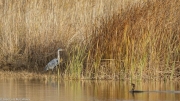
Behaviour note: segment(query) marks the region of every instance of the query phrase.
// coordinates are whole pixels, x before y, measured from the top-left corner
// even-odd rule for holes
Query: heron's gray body
[[[45,66],[45,71],[52,69],[50,70],[54,71],[52,70],[57,67],[58,63],[58,59],[56,58],[52,60]]]
[[[45,71],[50,70],[51,68],[52,72],[54,68],[56,68],[60,61],[60,56],[59,52],[62,51],[63,51],[63,49],[59,49],[57,55],[58,55],[57,58],[54,59],[49,62],[45,67]]]

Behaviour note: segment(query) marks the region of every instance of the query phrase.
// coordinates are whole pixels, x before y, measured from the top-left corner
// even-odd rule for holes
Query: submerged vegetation
[[[13,0],[0,0],[0,18],[0,66],[1,70],[19,71],[21,70],[31,72],[41,72],[46,64],[52,59],[55,58],[58,48],[63,48],[67,50],[61,53],[62,62],[60,66],[61,70],[61,74],[63,78],[72,79],[146,79],[144,80],[154,79],[158,80],[160,79],[164,80],[169,79],[180,79],[180,0],[137,0],[133,1],[129,0],[114,0],[116,1],[108,0],[87,0],[89,1],[81,0],[21,0],[16,2]]]

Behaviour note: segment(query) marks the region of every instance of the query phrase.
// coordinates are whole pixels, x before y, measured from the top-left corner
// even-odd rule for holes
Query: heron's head
[[[62,48],[58,49],[58,51],[64,51],[64,49],[60,49]]]

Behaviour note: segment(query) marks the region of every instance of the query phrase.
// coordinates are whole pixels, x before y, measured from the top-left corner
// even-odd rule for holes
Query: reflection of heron
[[[59,52],[64,50],[62,49],[58,49],[58,53],[57,56],[58,54],[57,58],[56,58],[52,60],[45,66],[44,70],[46,71],[51,69],[53,72],[53,69],[57,67],[57,66],[60,62],[60,56]]]

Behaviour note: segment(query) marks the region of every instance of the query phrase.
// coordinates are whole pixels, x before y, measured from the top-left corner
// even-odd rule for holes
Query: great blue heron
[[[59,52],[64,50],[62,49],[58,49],[58,51],[57,56],[58,54],[57,58],[56,58],[52,60],[45,66],[44,70],[46,71],[51,69],[53,72],[53,69],[57,67],[57,66],[60,62],[60,56]]]

